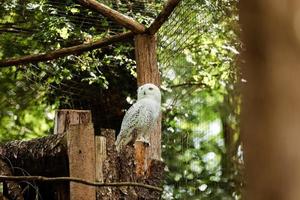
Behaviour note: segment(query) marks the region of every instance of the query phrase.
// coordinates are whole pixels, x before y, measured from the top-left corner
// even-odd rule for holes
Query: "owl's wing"
[[[120,132],[115,143],[117,150],[119,151],[121,147],[122,147],[128,144],[132,139],[132,133],[135,129],[140,128],[140,126],[148,125],[152,119],[151,116],[151,110],[145,105],[141,102],[138,101],[130,107],[128,111],[126,113],[123,119]]]

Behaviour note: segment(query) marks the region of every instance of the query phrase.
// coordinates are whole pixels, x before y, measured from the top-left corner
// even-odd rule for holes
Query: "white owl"
[[[146,142],[144,143],[149,143],[148,141],[151,130],[153,129],[160,114],[161,100],[161,93],[158,87],[153,84],[148,83],[143,85],[138,88],[137,93],[137,102],[132,105],[128,110],[125,115],[122,122],[120,132],[115,143],[117,151],[121,151],[119,150],[133,140],[133,131],[136,131],[137,135],[136,140]]]

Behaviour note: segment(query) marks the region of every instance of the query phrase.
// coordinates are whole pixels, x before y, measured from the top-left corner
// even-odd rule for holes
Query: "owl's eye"
[[[153,90],[152,86],[151,88],[150,86],[149,90]]]

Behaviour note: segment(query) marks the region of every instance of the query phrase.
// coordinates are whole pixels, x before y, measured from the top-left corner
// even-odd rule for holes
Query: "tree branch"
[[[123,33],[118,35],[107,38],[104,38],[94,42],[82,44],[57,50],[51,52],[33,55],[29,55],[18,58],[14,58],[0,61],[0,68],[9,66],[13,66],[25,64],[30,63],[45,61],[53,60],[58,58],[73,54],[80,54],[86,51],[87,51],[99,48],[104,47],[115,42],[119,42],[133,37],[134,33],[132,32],[126,32],[128,33]]]
[[[182,0],[169,0],[164,7],[158,16],[151,25],[146,31],[148,33],[153,35],[154,34],[159,30],[162,25],[166,22],[168,18],[176,7],[180,2]]]
[[[100,13],[105,16],[112,20],[113,20],[122,26],[136,33],[142,33],[145,31],[145,27],[144,26],[133,19],[127,16],[122,14],[115,10],[114,10],[107,6],[94,0],[78,0],[78,1],[80,4],[99,12]]]
[[[113,187],[126,186],[130,186],[141,187],[157,191],[162,192],[163,190],[162,188],[153,186],[151,185],[133,182],[121,182],[109,183],[105,183],[93,182],[78,178],[72,177],[53,177],[33,176],[0,176],[0,181],[39,181],[58,182],[66,182],[64,181],[71,182],[69,181],[74,182],[92,186],[101,187]]]
[[[204,83],[200,82],[184,82],[186,83],[182,83],[174,85],[168,86],[171,88],[186,87],[195,86],[208,87],[208,85]]]

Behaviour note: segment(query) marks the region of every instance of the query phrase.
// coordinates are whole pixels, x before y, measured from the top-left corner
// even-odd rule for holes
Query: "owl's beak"
[[[146,91],[144,91],[144,95],[146,95]]]

